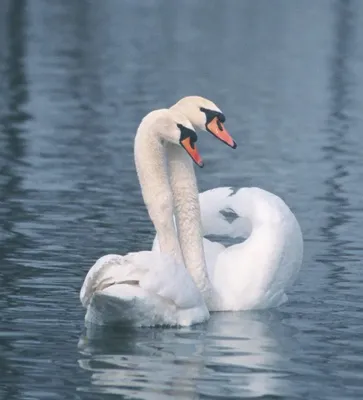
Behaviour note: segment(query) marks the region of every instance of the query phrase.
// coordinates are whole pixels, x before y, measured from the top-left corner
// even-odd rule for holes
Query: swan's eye
[[[204,108],[205,107],[200,107],[200,111],[204,112],[206,116],[206,124],[209,124],[213,119],[217,117],[218,121],[222,123],[224,123],[226,120],[224,114],[218,111],[216,111]]]
[[[177,125],[180,131],[180,137],[179,141],[180,145],[184,148],[193,160],[199,167],[203,167],[204,164],[195,144],[197,141],[197,136],[194,130],[187,128],[181,124]]]
[[[211,133],[220,140],[225,143],[229,146],[235,149],[238,145],[236,143],[225,128],[223,124],[226,119],[224,115],[220,112],[209,110],[204,108],[200,108],[201,111],[205,113],[206,117],[205,130]]]
[[[187,128],[183,125],[181,124],[179,124],[177,125],[180,131],[180,141],[182,141],[187,138],[189,138],[191,145],[194,149],[194,147],[195,142],[197,142],[198,138],[194,130]]]

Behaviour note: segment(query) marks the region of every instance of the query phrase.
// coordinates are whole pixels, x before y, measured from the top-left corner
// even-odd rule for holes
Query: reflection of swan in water
[[[196,398],[197,394],[220,396],[243,396],[286,395],[291,392],[288,385],[288,380],[281,380],[281,375],[288,372],[287,361],[284,356],[287,347],[296,346],[293,341],[291,329],[281,323],[281,314],[275,310],[263,312],[223,313],[213,314],[207,324],[189,328],[177,329],[149,329],[113,331],[109,328],[103,330],[99,327],[90,327],[86,336],[80,339],[79,347],[82,354],[79,364],[81,368],[91,372],[90,386],[85,389],[92,392],[117,394],[127,396],[136,396],[141,399]]]

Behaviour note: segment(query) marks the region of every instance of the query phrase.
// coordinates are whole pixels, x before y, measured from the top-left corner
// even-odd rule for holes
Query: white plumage
[[[217,188],[198,194],[196,180],[191,159],[180,145],[181,130],[194,131],[193,126],[205,130],[206,116],[200,111],[205,108],[221,112],[211,101],[198,97],[184,98],[170,109],[158,110],[147,115],[140,124],[135,140],[135,161],[144,200],[157,234],[151,251],[142,251],[125,255],[108,255],[100,258],[88,272],[80,293],[81,302],[87,309],[85,318],[87,322],[99,324],[119,323],[134,326],[179,325],[186,326],[205,321],[209,318],[209,311],[229,311],[266,308],[280,305],[287,299],[285,291],[295,280],[302,262],[303,242],[300,227],[294,215],[281,198],[260,188],[241,188],[235,192],[230,188]],[[226,247],[219,243],[202,237],[208,235],[222,235],[241,240],[238,244]],[[224,212],[233,212],[236,216],[231,222],[226,219]],[[230,143],[234,143],[225,130],[223,134]],[[191,146],[190,151],[195,153],[195,147]]]

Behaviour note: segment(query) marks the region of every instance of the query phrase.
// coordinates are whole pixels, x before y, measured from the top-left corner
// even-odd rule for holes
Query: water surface
[[[65,0],[61,2],[42,0],[2,0],[0,10],[0,398],[8,400],[97,399],[354,399],[363,398],[362,291],[363,144],[363,4],[360,0],[280,1],[171,1]],[[207,166],[197,172],[200,190],[227,185],[238,187],[252,185],[273,191],[290,205],[301,224],[305,240],[304,262],[299,278],[289,294],[289,303],[274,311],[214,314],[208,323],[185,329],[96,330],[91,338],[86,336],[78,294],[85,274],[97,258],[108,253],[123,253],[150,248],[154,233],[142,201],[133,161],[133,136],[142,117],[153,108],[169,106],[184,95],[200,94],[214,100],[227,115],[227,126],[240,146],[235,152],[207,135],[200,134],[200,148]]]

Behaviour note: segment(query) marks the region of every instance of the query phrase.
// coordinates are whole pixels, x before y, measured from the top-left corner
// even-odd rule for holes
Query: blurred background
[[[363,281],[362,275],[363,155],[363,2],[359,0],[182,0],[0,0],[0,400],[67,399],[227,399],[363,399],[362,353]],[[289,296],[289,302],[278,310],[214,315],[207,324],[187,329],[153,329],[101,332],[92,339],[84,335],[84,313],[77,296],[87,271],[98,257],[108,253],[125,253],[150,248],[154,233],[142,200],[133,160],[133,139],[141,118],[152,109],[170,106],[185,95],[203,95],[216,103],[227,116],[226,126],[239,145],[235,152],[206,134],[198,135],[205,168],[197,171],[200,191],[219,186],[259,186],[281,196],[290,206],[302,226],[305,242],[304,262],[300,275]]]

